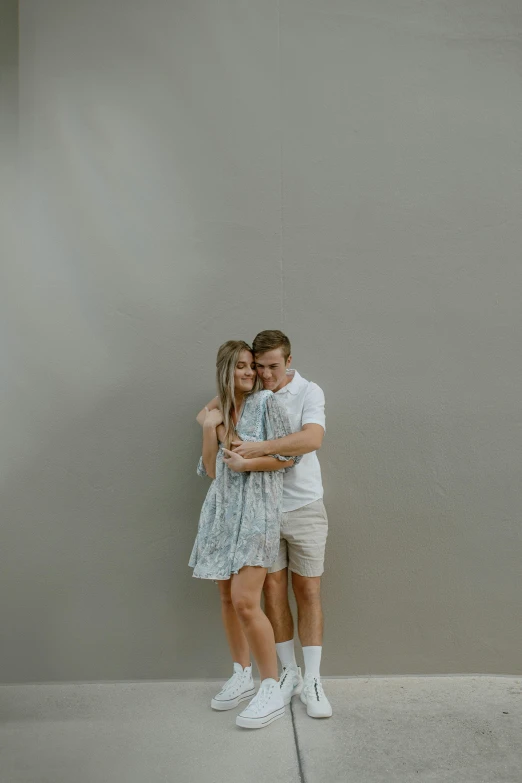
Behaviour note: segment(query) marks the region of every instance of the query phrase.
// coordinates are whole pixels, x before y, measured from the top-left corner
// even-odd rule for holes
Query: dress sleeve
[[[197,467],[197,475],[201,477],[207,477],[208,475],[206,471],[204,466],[202,457],[200,457]]]
[[[293,433],[289,418],[285,409],[278,401],[273,393],[266,397],[265,418],[265,423],[267,440],[275,440],[286,436]],[[288,457],[277,454],[270,454],[274,457],[281,461],[287,462],[294,459],[294,464],[285,469],[285,471],[292,468],[301,460],[301,456]]]

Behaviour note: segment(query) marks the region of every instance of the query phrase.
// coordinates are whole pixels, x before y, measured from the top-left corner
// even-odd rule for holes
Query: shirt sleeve
[[[301,425],[308,424],[319,424],[325,431],[325,398],[322,389],[316,384],[312,382],[309,385],[305,395]]]
[[[293,433],[289,418],[286,410],[278,401],[273,393],[270,393],[266,399],[265,415],[266,433],[267,440],[276,440],[285,436]],[[281,461],[287,461],[294,460],[294,464],[285,469],[285,471],[296,465],[301,460],[301,456],[288,457],[277,454],[270,454],[274,457]]]

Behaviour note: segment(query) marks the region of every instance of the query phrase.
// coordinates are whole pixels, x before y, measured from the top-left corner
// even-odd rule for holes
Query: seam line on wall
[[[284,192],[283,169],[283,136],[282,111],[283,107],[282,92],[282,67],[281,44],[281,0],[278,0],[277,9],[277,34],[278,68],[279,104],[279,115],[280,157],[279,161],[280,169],[280,273],[280,303],[281,311],[280,316],[281,328],[284,332],[285,312],[285,285],[283,255],[284,250],[283,221],[283,204]]]

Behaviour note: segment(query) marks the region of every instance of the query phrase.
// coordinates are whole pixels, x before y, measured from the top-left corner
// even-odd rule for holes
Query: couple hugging
[[[299,695],[311,718],[330,718],[333,711],[321,685],[320,673],[323,627],[320,586],[328,528],[319,463],[316,452],[322,444],[325,428],[324,395],[319,385],[305,380],[291,365],[291,347],[288,338],[278,330],[259,332],[251,347],[243,341],[228,341],[219,348],[216,362],[218,395],[196,416],[203,429],[203,446],[197,474],[213,479],[200,515],[198,531],[189,563],[195,577],[214,580],[219,587],[223,623],[233,661],[233,675],[210,703],[215,710],[228,710],[251,698],[247,707],[236,717],[236,725],[246,728],[261,728],[282,717],[293,695]],[[288,600],[288,570],[298,609],[298,629],[305,665],[304,679],[296,661],[294,649],[294,624]],[[261,683],[257,694],[252,675],[251,654],[258,666]],[[278,672],[277,656],[282,664],[281,677]],[[264,611],[260,606],[264,592]]]

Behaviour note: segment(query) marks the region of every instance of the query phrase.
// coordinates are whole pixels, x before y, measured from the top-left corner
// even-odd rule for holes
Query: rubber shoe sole
[[[315,714],[311,711],[309,706],[305,697],[301,694],[300,698],[302,702],[307,708],[307,713],[310,717],[315,718],[328,718],[332,716],[333,712],[332,708],[326,713],[319,714]]]
[[[233,699],[225,700],[218,700],[214,698],[212,699],[211,704],[212,709],[219,711],[224,711],[232,709],[238,706],[242,702],[246,700],[250,700],[254,696],[256,692],[256,688],[255,687],[247,691],[246,691],[239,696]]]
[[[285,706],[277,709],[268,715],[257,718],[249,718],[238,715],[236,719],[236,725],[237,725],[243,728],[254,729],[264,728],[276,720],[283,717],[285,713]]]

